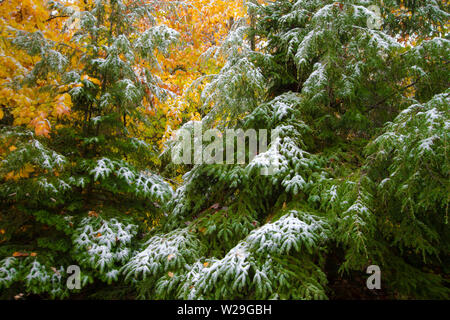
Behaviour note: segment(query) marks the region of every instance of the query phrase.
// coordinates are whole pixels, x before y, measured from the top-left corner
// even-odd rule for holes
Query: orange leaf
[[[90,211],[89,210],[88,215],[92,217],[93,216],[98,217],[98,213],[97,213],[94,211]]]
[[[25,257],[29,255],[28,253],[18,252],[14,252],[13,255],[13,257]]]
[[[49,136],[50,128],[50,124],[48,120],[42,116],[39,116],[32,121],[32,125],[36,126],[35,127],[35,132],[37,134],[35,135],[48,137]]]
[[[205,233],[206,229],[207,228],[202,227],[197,230],[200,232]]]
[[[172,277],[175,275],[171,272],[168,272],[169,277],[173,278]]]

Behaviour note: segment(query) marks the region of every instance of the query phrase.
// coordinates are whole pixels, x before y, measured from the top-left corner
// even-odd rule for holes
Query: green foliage
[[[210,82],[203,92],[205,106],[213,107],[201,125],[205,127],[279,130],[279,138],[271,142],[267,151],[259,154],[244,165],[197,164],[185,176],[184,183],[174,197],[172,214],[163,222],[157,238],[185,223],[197,232],[200,240],[208,247],[203,256],[175,277],[165,276],[160,290],[144,289],[159,296],[169,286],[175,298],[248,298],[315,299],[328,297],[325,262],[336,254],[326,249],[337,246],[343,253],[337,257],[341,276],[364,271],[369,264],[378,264],[381,268],[386,290],[391,297],[412,298],[446,298],[450,294],[441,270],[448,253],[448,153],[445,146],[448,136],[448,96],[443,93],[449,84],[439,80],[448,70],[448,40],[437,37],[425,41],[424,24],[408,27],[417,40],[417,45],[402,44],[390,17],[379,31],[368,26],[368,20],[377,18],[365,2],[351,1],[340,3],[329,1],[270,1],[263,5],[249,2],[249,14],[259,16],[255,25],[236,24],[222,47],[215,52],[227,58],[226,66],[216,75],[209,76]],[[432,16],[421,2],[415,9],[427,23],[427,28],[437,28],[443,16],[442,7]],[[261,175],[261,170],[275,164],[278,170],[269,175]],[[386,3],[383,12],[396,10],[396,3]],[[229,248],[222,242],[231,243],[234,247]]]
[[[386,125],[384,133],[372,141],[367,147],[368,159],[366,166],[377,196],[380,202],[380,220],[385,222],[381,231],[402,251],[408,250],[421,255],[424,261],[435,258],[442,259],[449,254],[448,247],[449,228],[448,221],[448,209],[449,173],[448,162],[449,152],[446,146],[449,136],[448,126],[449,122],[448,118],[449,94],[448,90],[435,96],[425,104],[415,104],[402,111],[393,122]]]
[[[164,212],[166,202],[172,198],[172,187],[159,175],[149,170],[148,159],[151,151],[148,145],[133,135],[139,124],[146,121],[142,106],[144,98],[156,97],[163,100],[167,93],[153,69],[144,69],[140,63],[145,60],[151,68],[157,65],[156,55],[160,52],[165,53],[178,36],[174,30],[155,24],[153,6],[119,1],[96,1],[91,8],[78,12],[57,2],[50,2],[51,7],[63,16],[69,16],[65,28],[75,27],[68,44],[47,40],[41,32],[31,33],[16,31],[11,43],[39,59],[21,86],[39,87],[52,74],[59,74],[58,80],[40,89],[58,91],[62,87],[67,90],[72,102],[72,112],[69,119],[62,118],[50,137],[39,137],[21,128],[2,127],[1,138],[2,150],[7,150],[0,167],[1,178],[0,195],[2,240],[0,256],[3,260],[1,284],[5,287],[24,285],[26,292],[61,298],[69,295],[65,286],[65,270],[70,265],[79,265],[82,270],[82,287],[103,281],[108,284],[119,281],[119,270],[131,257],[137,245],[131,241],[148,229],[143,222],[158,220]],[[139,30],[139,23],[148,23],[148,30],[142,34]]]
[[[201,95],[205,110],[211,110],[202,121],[184,123],[183,128],[193,133],[195,124],[205,129],[268,129],[279,133],[268,146],[242,164],[198,164],[188,167],[181,186],[174,192],[161,176],[149,172],[143,160],[149,148],[128,134],[142,117],[139,109],[147,89],[161,99],[165,94],[157,78],[148,70],[136,78],[133,67],[137,55],[156,66],[154,50],[163,52],[176,36],[171,30],[155,26],[138,35],[120,0],[111,2],[112,15],[105,12],[102,0],[92,10],[81,15],[81,30],[73,36],[86,49],[81,59],[86,62],[83,70],[72,69],[57,47],[38,34],[19,33],[14,43],[43,58],[29,77],[30,82],[46,73],[48,67],[65,74],[66,83],[82,83],[69,91],[79,117],[72,128],[65,127],[52,139],[37,138],[32,134],[8,128],[2,134],[5,151],[13,143],[17,148],[7,153],[0,169],[4,180],[0,188],[2,221],[7,227],[1,247],[0,285],[5,288],[21,282],[30,292],[65,298],[66,290],[50,286],[61,265],[80,264],[83,269],[83,288],[98,281],[128,284],[138,298],[169,299],[326,299],[330,296],[331,262],[343,278],[364,272],[370,264],[381,266],[384,292],[391,298],[449,299],[448,276],[449,237],[448,220],[449,171],[447,142],[449,137],[448,37],[441,25],[449,10],[441,3],[417,1],[412,9],[416,14],[407,25],[396,26],[397,1],[384,1],[382,28],[374,30],[368,22],[376,18],[367,1],[280,1],[248,2],[251,25],[239,19],[222,46],[213,52],[227,61],[219,73],[203,77],[197,81],[208,81]],[[156,227],[147,234],[141,222],[150,216]],[[33,256],[10,257],[13,252],[38,252]],[[171,141],[166,154],[181,147],[177,141]],[[402,41],[403,32],[408,32],[416,43]],[[146,8],[138,7],[135,15],[142,18]],[[108,29],[100,22],[111,21]],[[406,21],[402,12],[398,21]]]

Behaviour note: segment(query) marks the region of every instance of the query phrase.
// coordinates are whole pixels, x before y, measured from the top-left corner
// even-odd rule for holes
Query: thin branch
[[[410,84],[406,85],[407,86],[402,87],[394,93],[384,98],[378,102],[370,106],[369,105],[369,110],[370,110],[378,106],[383,103],[387,100],[391,98],[395,95],[402,92],[411,87],[417,84],[424,76],[429,75],[429,72],[426,73],[418,77],[415,81]],[[448,64],[449,62],[450,61],[445,61],[447,62],[443,63],[442,67]]]
[[[67,15],[63,15],[61,16],[52,16],[46,20],[44,21],[47,22],[48,22],[54,19],[59,18],[67,18],[71,17]]]

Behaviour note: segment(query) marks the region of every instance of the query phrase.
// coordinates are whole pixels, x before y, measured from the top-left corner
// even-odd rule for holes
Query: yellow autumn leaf
[[[90,77],[90,78],[89,80],[93,83],[97,85],[100,85],[101,83],[101,81],[99,79]]]
[[[87,75],[83,75],[81,78],[81,80],[87,80],[97,85],[100,85],[101,83],[102,82],[98,79],[93,77],[91,77]]]
[[[57,99],[56,109],[56,113],[58,116],[67,115],[70,113],[71,108],[72,104],[70,95],[67,93],[66,93],[62,95]]]
[[[5,177],[6,180],[18,180],[21,178],[28,178],[30,174],[30,173],[34,172],[34,168],[31,164],[27,163],[22,170],[17,173],[16,173],[13,171],[8,173]]]

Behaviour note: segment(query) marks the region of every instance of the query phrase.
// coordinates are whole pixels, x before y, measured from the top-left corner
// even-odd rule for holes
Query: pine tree
[[[69,293],[65,283],[67,266],[80,265],[83,288],[90,283],[97,286],[100,281],[111,283],[119,278],[119,268],[132,254],[136,239],[145,229],[144,221],[157,221],[164,211],[165,204],[172,195],[172,187],[155,173],[150,171],[152,148],[136,137],[137,126],[147,121],[142,101],[157,98],[162,100],[168,95],[155,71],[158,65],[156,55],[166,53],[169,46],[177,41],[178,34],[172,29],[156,24],[154,17],[155,5],[131,1],[94,1],[79,11],[56,2],[50,2],[50,9],[55,17],[69,17],[61,33],[70,39],[66,42],[58,42],[46,39],[40,31],[32,33],[16,30],[11,43],[39,60],[20,85],[65,95],[72,104],[70,118],[61,118],[47,138],[17,127],[2,128],[2,149],[7,151],[1,165],[2,182],[0,188],[2,242],[1,247],[0,289],[10,287],[11,293],[19,287],[28,293],[47,294],[51,297],[66,297]]]
[[[247,2],[249,14],[258,18],[238,21],[222,46],[212,53],[225,57],[226,63],[219,73],[198,80],[208,82],[202,94],[205,107],[211,110],[200,125],[204,128],[265,129],[278,130],[279,138],[272,142],[267,151],[259,154],[244,165],[202,164],[191,167],[172,202],[172,212],[139,251],[124,267],[123,272],[133,280],[142,298],[222,299],[325,299],[334,296],[331,282],[335,272],[346,279],[364,274],[370,264],[381,266],[384,290],[392,297],[409,298],[449,298],[445,277],[448,257],[448,148],[449,98],[445,76],[448,72],[449,46],[441,23],[448,18],[448,7],[442,2],[415,2],[408,6],[396,1],[385,1],[381,13],[386,19],[378,26],[373,22],[380,18],[367,1],[281,1]],[[274,163],[279,167],[272,175],[260,175],[261,170]],[[415,42],[403,41],[406,32]],[[192,131],[191,121],[183,127]],[[410,23],[407,13],[414,16]],[[401,7],[402,15],[395,14]]]
[[[165,96],[157,78],[151,71],[136,75],[136,57],[149,58],[149,66],[157,66],[153,49],[163,49],[175,39],[175,33],[158,25],[138,34],[135,19],[147,15],[146,6],[126,7],[122,1],[100,1],[73,19],[80,19],[80,30],[72,36],[82,48],[80,53],[46,40],[39,34],[19,33],[13,43],[43,58],[26,80],[32,83],[56,70],[65,84],[74,84],[69,92],[77,117],[48,139],[14,128],[4,128],[2,146],[7,152],[1,167],[3,182],[0,189],[2,212],[1,220],[6,240],[1,246],[0,286],[5,287],[25,286],[25,291],[65,298],[69,293],[61,283],[66,265],[81,265],[84,291],[92,281],[126,286],[133,297],[157,299],[334,299],[334,282],[343,279],[351,281],[365,275],[366,267],[375,263],[381,270],[383,291],[392,298],[448,298],[448,208],[449,180],[448,155],[449,99],[448,80],[449,41],[445,24],[448,19],[448,5],[442,1],[386,1],[378,3],[380,14],[370,9],[371,1],[280,0],[247,2],[248,17],[237,21],[222,45],[204,54],[227,61],[219,72],[196,80],[205,84],[201,98],[207,114],[201,121],[184,123],[183,128],[192,132],[194,127],[225,129],[265,129],[279,133],[267,148],[242,164],[200,164],[179,166],[187,171],[182,185],[174,191],[159,175],[146,173],[145,153],[150,149],[130,134],[137,121],[144,121],[139,110],[146,94]],[[145,234],[142,221],[148,212],[156,225]],[[164,156],[181,147],[176,139],[168,144]],[[71,68],[73,56],[81,67]],[[364,293],[365,282],[358,283]]]

